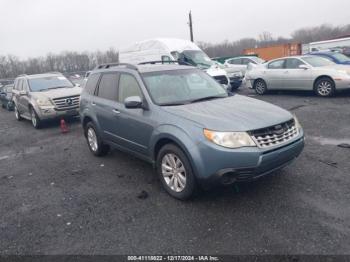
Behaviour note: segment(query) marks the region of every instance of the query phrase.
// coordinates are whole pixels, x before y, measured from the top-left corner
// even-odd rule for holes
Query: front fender
[[[175,142],[184,152],[188,158],[191,164],[194,173],[197,178],[201,171],[198,167],[203,166],[202,163],[201,157],[198,146],[199,142],[199,137],[195,138],[200,134],[199,130],[191,130],[191,136],[183,129],[178,127],[174,125],[162,125],[157,128],[153,133],[150,141],[150,154],[155,162],[157,156],[155,155],[155,151],[157,143],[163,139],[169,139]]]

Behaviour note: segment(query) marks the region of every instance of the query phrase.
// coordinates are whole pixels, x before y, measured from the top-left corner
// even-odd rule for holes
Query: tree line
[[[28,58],[24,61],[13,55],[0,55],[0,79],[9,78],[14,78],[21,74],[33,74],[56,71],[64,73],[82,72],[90,70],[99,64],[118,61],[118,51],[111,47],[108,51],[84,52],[78,52],[66,51],[59,54],[54,54],[50,53],[43,57]]]
[[[59,54],[54,54],[50,53],[43,57],[30,58],[22,60],[13,55],[0,55],[0,79],[7,78],[14,78],[21,74],[33,74],[54,71],[58,71],[64,73],[70,73],[90,70],[98,64],[118,61],[118,51],[111,47],[108,51],[84,52],[78,52],[66,51]],[[224,41],[216,44],[204,42],[198,42],[198,44],[210,57],[242,55],[244,49],[248,48],[261,47],[274,44],[280,44],[294,42],[306,43],[324,40],[346,35],[350,35],[350,24],[343,26],[321,25],[320,26],[304,28],[297,30],[292,33],[290,38],[279,37],[275,37],[269,32],[263,32],[256,38],[245,38],[235,41]]]
[[[245,38],[235,41],[223,41],[223,42],[214,44],[205,42],[200,42],[199,45],[210,57],[231,56],[241,55],[244,49],[249,48],[262,47],[270,45],[278,44],[282,44],[294,42],[302,43],[307,43],[326,40],[343,36],[350,35],[350,24],[343,26],[334,26],[325,24],[319,26],[302,28],[297,30],[292,33],[290,38],[279,37],[275,37],[269,32],[264,32],[260,34],[257,38]]]

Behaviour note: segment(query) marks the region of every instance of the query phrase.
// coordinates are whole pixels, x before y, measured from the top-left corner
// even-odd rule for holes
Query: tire
[[[99,157],[104,156],[110,151],[110,147],[108,145],[104,144],[97,131],[97,129],[93,123],[91,122],[90,122],[85,125],[84,129],[84,133],[87,140],[87,142],[89,149],[94,155]]]
[[[266,94],[267,90],[267,86],[266,82],[262,79],[257,79],[254,83],[254,89],[255,91],[258,95],[262,95]]]
[[[21,121],[23,119],[20,114],[20,113],[17,108],[16,104],[14,104],[14,110],[15,116],[17,120],[17,121]]]
[[[322,97],[329,97],[334,95],[335,91],[335,85],[334,81],[330,78],[326,77],[322,77],[316,81],[314,88],[315,93],[319,96]]]
[[[177,146],[173,144],[167,144],[161,148],[158,154],[156,162],[157,172],[164,187],[167,192],[172,196],[177,199],[182,200],[186,200],[193,196],[197,190],[197,186],[195,177],[192,170],[190,163],[187,157],[183,151]],[[173,169],[176,167],[177,171],[184,170],[179,172],[174,175]]]
[[[31,117],[31,121],[34,128],[39,129],[41,128],[42,124],[42,122],[35,111],[31,106],[29,109]]]

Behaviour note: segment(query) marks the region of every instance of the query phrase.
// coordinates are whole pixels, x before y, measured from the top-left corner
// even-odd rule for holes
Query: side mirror
[[[142,108],[143,103],[141,98],[138,96],[130,96],[132,97],[127,97],[124,101],[125,107],[129,109]]]
[[[302,69],[307,70],[311,68],[307,65],[303,64],[298,66],[300,67],[298,68]]]

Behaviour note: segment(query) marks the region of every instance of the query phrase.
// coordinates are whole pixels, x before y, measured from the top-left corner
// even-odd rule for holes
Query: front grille
[[[214,79],[221,84],[227,85],[228,84],[228,80],[226,76],[222,75],[223,76],[214,76]]]
[[[80,99],[80,95],[76,95],[78,96],[73,96],[58,98],[53,99],[53,101],[56,106],[56,110],[61,111],[75,109],[79,107]]]
[[[299,132],[295,124],[295,123],[294,119],[290,120],[290,121],[277,125],[257,130],[251,131],[250,134],[255,143],[261,148],[267,148],[279,145],[286,143],[297,136],[298,136]]]

